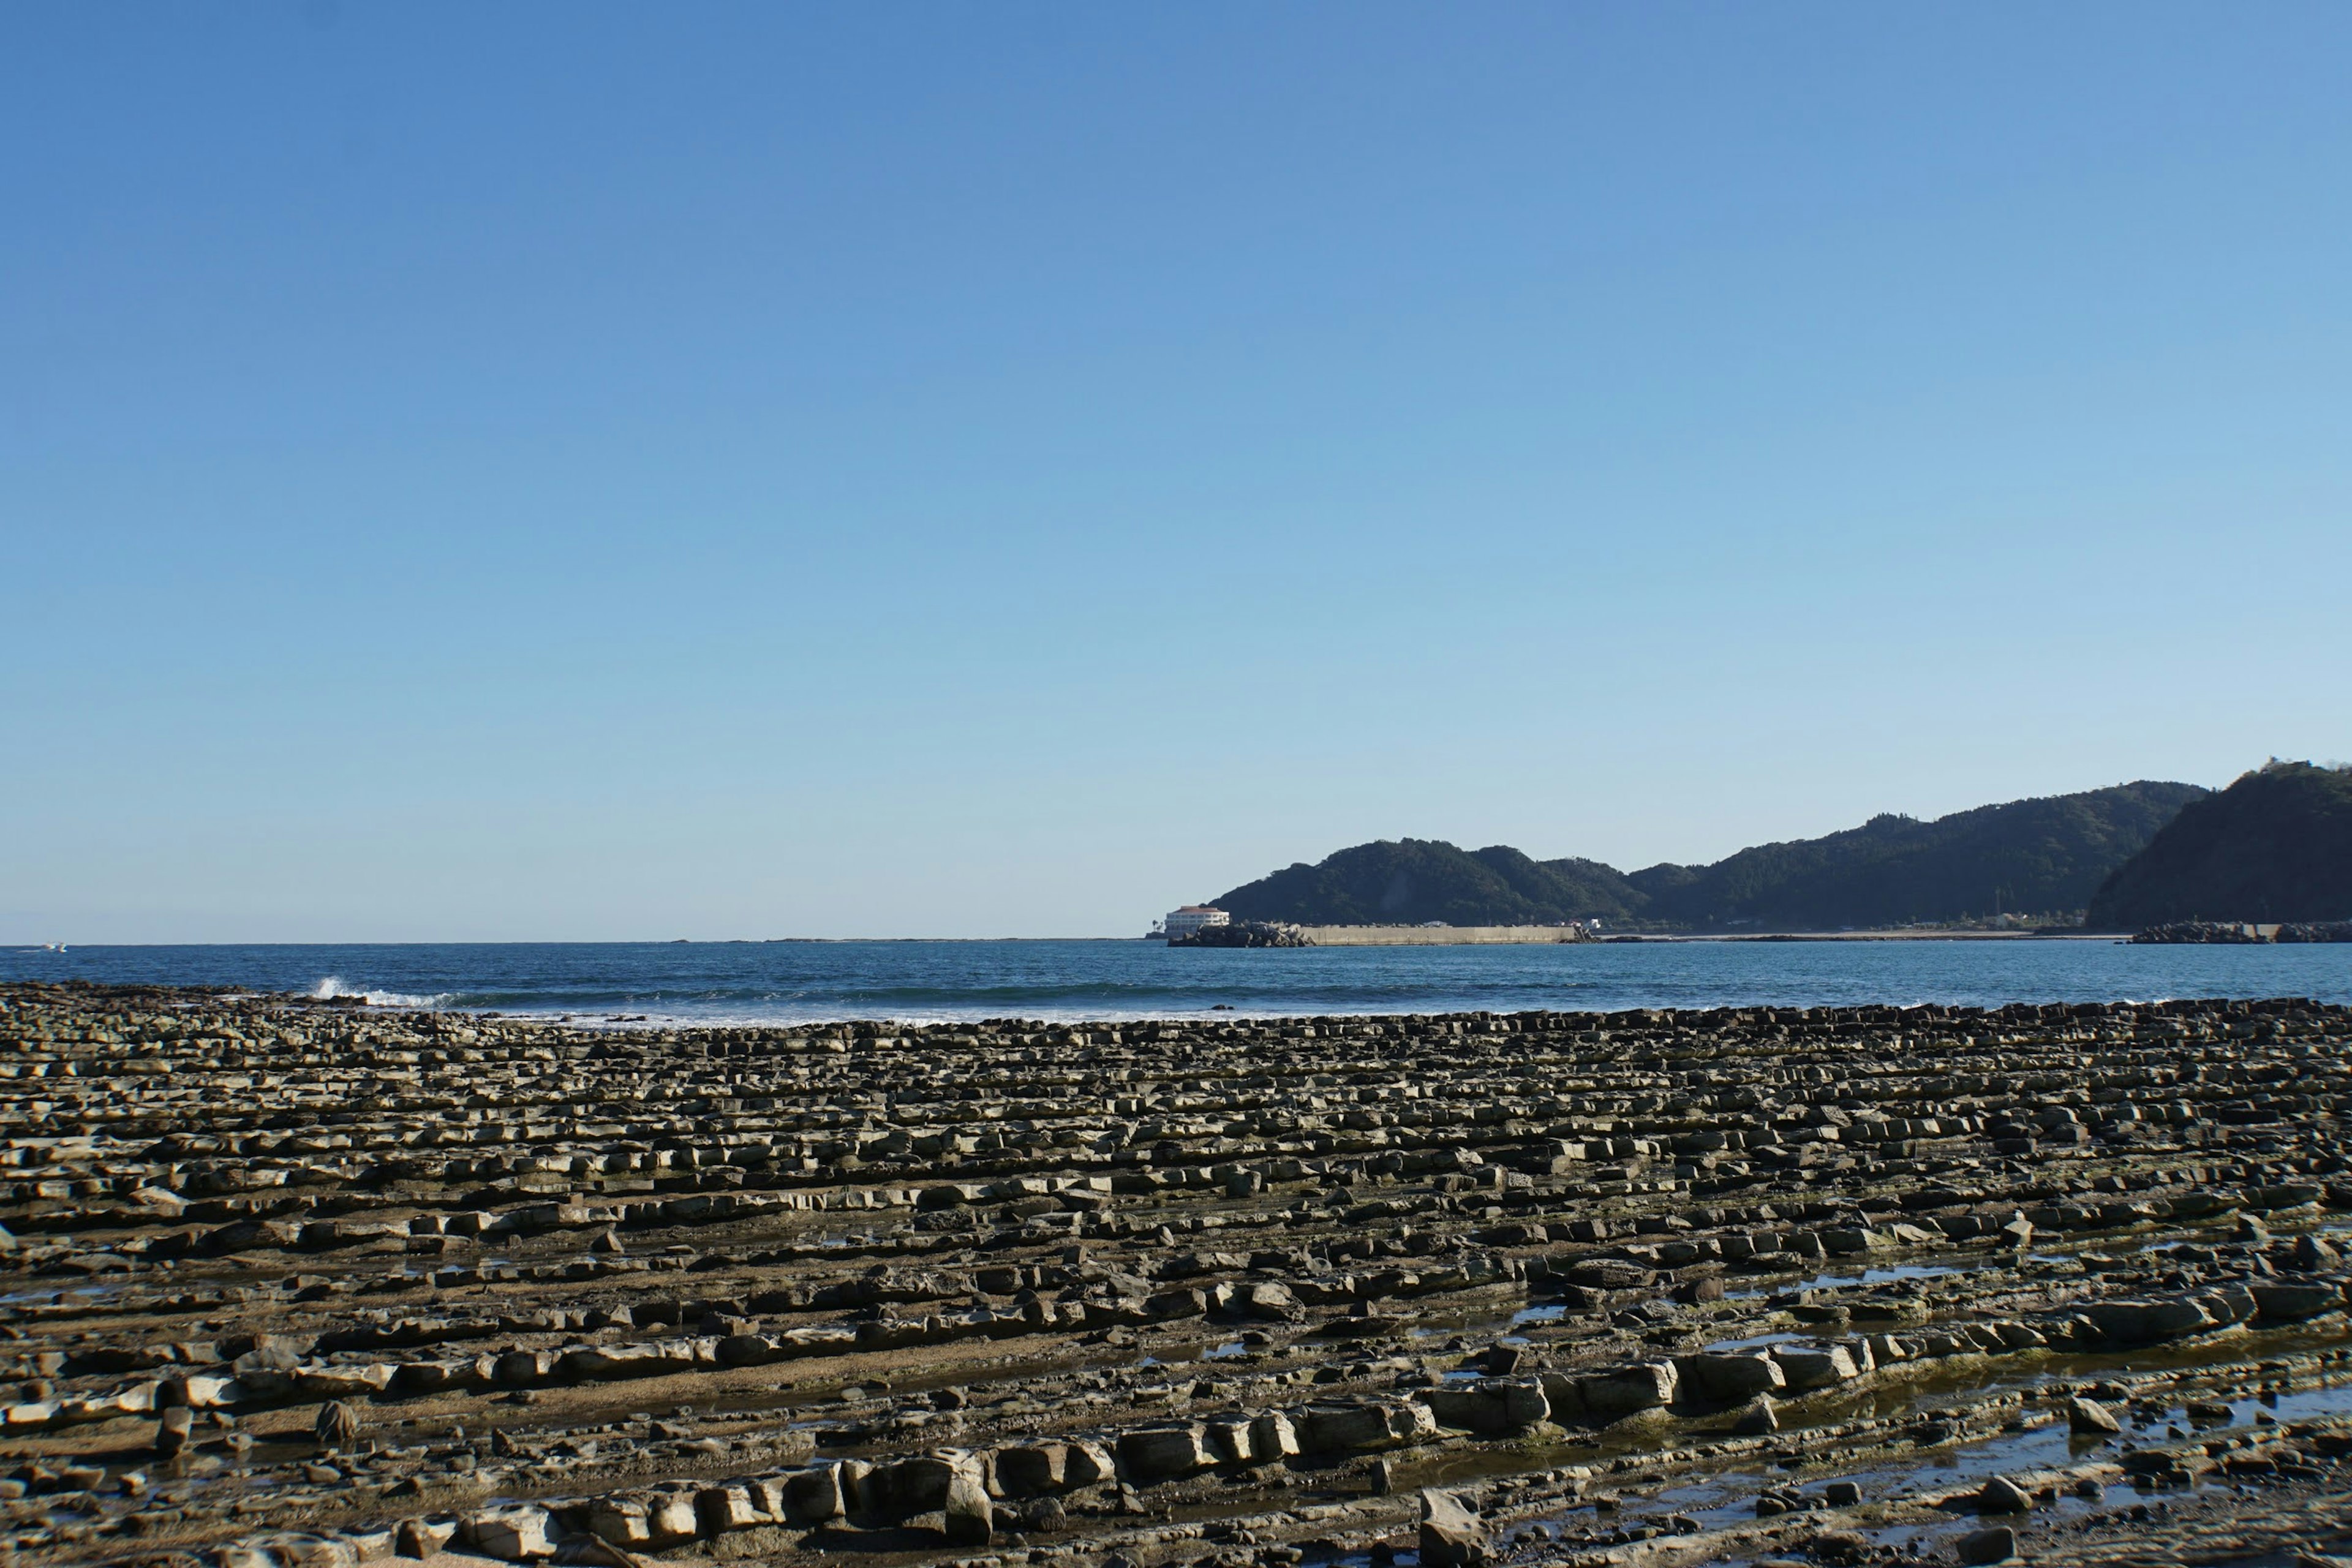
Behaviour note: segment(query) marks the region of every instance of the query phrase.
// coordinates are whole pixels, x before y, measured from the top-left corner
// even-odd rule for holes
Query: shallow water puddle
[[[1893,1283],[1908,1279],[1929,1279],[1976,1271],[1986,1265],[1970,1263],[1956,1265],[1895,1265],[1884,1268],[1867,1268],[1859,1275],[1823,1273],[1807,1279],[1746,1291],[1727,1292],[1726,1300],[1751,1300],[1789,1291],[1828,1289]]]
[[[1777,1331],[1759,1334],[1743,1338],[1720,1341],[1706,1345],[1703,1350],[1709,1353],[1727,1353],[1761,1348],[1777,1344],[1791,1343],[1805,1340],[1808,1336],[1790,1331]]]
[[[47,1305],[58,1306],[91,1304],[121,1289],[120,1282],[97,1282],[54,1289],[33,1290],[0,1295],[0,1304],[16,1305]],[[79,1302],[68,1298],[81,1298]]]
[[[1646,1498],[1623,1500],[1629,1523],[1681,1517],[1707,1529],[1727,1528],[1753,1521],[1758,1496],[1769,1489],[1818,1498],[1833,1481],[1858,1483],[1865,1503],[1959,1491],[1998,1475],[2060,1468],[2116,1447],[2116,1438],[2075,1438],[2063,1419],[2049,1419],[2036,1426],[1939,1449],[1919,1459],[1896,1459],[1792,1485],[1769,1469],[1742,1468],[1671,1486]],[[2168,1426],[2185,1432],[2222,1430],[2252,1423],[2257,1411],[2266,1411],[2280,1423],[2352,1412],[2352,1385],[2229,1400],[2231,1422],[2191,1422],[2185,1403],[2170,1405],[2155,1419],[2136,1423],[2130,1437],[2162,1436]],[[2168,1494],[2113,1481],[2095,1500],[2067,1494],[2039,1511],[2045,1519],[2072,1520],[2092,1512],[2145,1503]],[[1962,1510],[1944,1521],[1862,1531],[1876,1542],[1899,1546],[1979,1527],[1979,1516]],[[2262,1568],[2274,1560],[2267,1556],[2232,1564],[2231,1568]]]

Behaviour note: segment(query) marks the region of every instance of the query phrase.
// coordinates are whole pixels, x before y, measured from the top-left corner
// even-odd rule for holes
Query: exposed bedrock
[[[1286,1564],[1375,1546],[1440,1560],[1706,1562],[1706,1552],[1876,1552],[1898,1501],[1803,1489],[1801,1478],[2050,1426],[2074,1444],[2061,1480],[2003,1472],[2025,1500],[2114,1475],[2256,1505],[2258,1474],[2323,1492],[2352,1439],[2309,1413],[2257,1430],[2233,1402],[2352,1377],[2338,1216],[2352,1211],[2344,1140],[2346,1011],[2297,1001],[1294,1019],[621,1031],[192,990],[0,988],[5,1507],[19,1560],[276,1566],[454,1554],[507,1560],[973,1558]],[[1786,1471],[1730,1524],[1639,1510],[1612,1489],[1744,1473]],[[2063,1512],[2036,1505],[1996,1522],[2026,1552]],[[2204,1437],[2160,1399],[2221,1408],[2231,1436]]]

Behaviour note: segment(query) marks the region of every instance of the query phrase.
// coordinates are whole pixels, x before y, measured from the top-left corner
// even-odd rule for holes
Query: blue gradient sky
[[[0,636],[0,940],[116,941],[1131,933],[1166,907],[1363,838],[1412,834],[1637,864],[2149,775],[2218,784],[2268,756],[2351,753],[2352,7],[1764,5],[67,5],[0,6],[0,520],[10,587]]]

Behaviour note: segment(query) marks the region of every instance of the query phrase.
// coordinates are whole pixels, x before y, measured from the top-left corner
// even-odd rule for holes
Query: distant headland
[[[1927,821],[1889,814],[1826,837],[1756,846],[1708,865],[1661,864],[1629,873],[1584,858],[1539,860],[1507,845],[1469,850],[1435,839],[1381,840],[1341,849],[1316,864],[1298,863],[1171,915],[1166,933],[1179,938],[1207,929],[1214,945],[1294,945],[1266,933],[1312,931],[1297,944],[1399,942],[1422,928],[1432,941],[1580,941],[1602,934],[1748,935],[1850,931],[1975,933],[2132,930],[2169,922],[2330,922],[2352,919],[2352,770],[2273,761],[2217,793],[2191,784],[2145,780],[2087,792],[1988,805]],[[1214,930],[1230,922],[1257,936]]]

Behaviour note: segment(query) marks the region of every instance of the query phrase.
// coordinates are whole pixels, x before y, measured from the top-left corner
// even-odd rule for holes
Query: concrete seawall
[[[1406,925],[1327,925],[1297,928],[1313,946],[1468,945],[1473,944],[1552,944],[1590,940],[1580,928],[1559,926],[1434,927]]]

